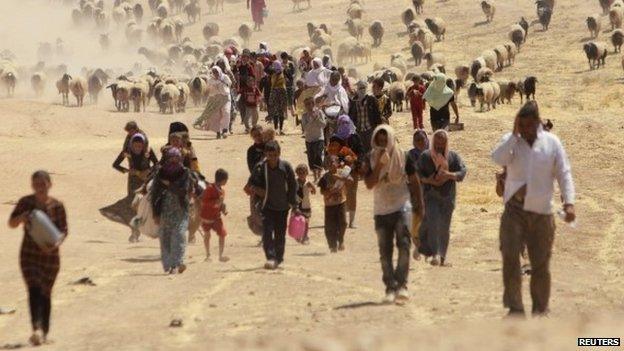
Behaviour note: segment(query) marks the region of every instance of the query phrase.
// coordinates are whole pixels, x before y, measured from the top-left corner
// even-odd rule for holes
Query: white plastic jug
[[[55,225],[45,212],[35,209],[30,213],[29,220],[30,225],[29,228],[29,234],[40,248],[48,248],[56,246],[62,238],[63,234]]]

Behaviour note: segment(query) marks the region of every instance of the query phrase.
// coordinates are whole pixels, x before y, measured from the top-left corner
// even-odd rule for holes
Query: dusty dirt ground
[[[559,221],[552,264],[552,312],[549,320],[503,323],[501,264],[498,249],[498,220],[503,207],[494,192],[494,166],[488,154],[502,134],[509,130],[520,100],[486,113],[477,113],[470,107],[464,90],[459,98],[460,113],[467,130],[451,134],[451,143],[467,163],[468,176],[461,185],[452,228],[449,258],[453,268],[436,268],[412,260],[409,286],[413,299],[404,307],[378,305],[384,293],[372,219],[372,195],[362,186],[358,196],[358,229],[346,232],[346,252],[330,256],[323,234],[322,197],[313,198],[311,245],[302,246],[288,239],[284,267],[271,273],[261,269],[265,257],[245,224],[249,201],[241,190],[247,178],[245,151],[251,141],[236,123],[236,136],[216,141],[214,135],[193,130],[192,137],[204,173],[210,177],[219,166],[231,172],[226,199],[230,215],[226,218],[228,263],[204,262],[203,245],[189,245],[187,252],[188,271],[179,276],[162,275],[157,241],[145,238],[139,244],[128,244],[128,229],[103,217],[98,210],[124,197],[126,178],[110,167],[123,142],[123,125],[132,118],[149,134],[152,147],[164,145],[168,124],[177,119],[191,124],[200,111],[192,108],[175,116],[161,116],[153,103],[146,113],[116,113],[108,96],[98,104],[80,108],[60,106],[60,95],[35,100],[26,80],[22,80],[16,98],[0,100],[0,144],[4,176],[0,178],[0,218],[7,218],[17,198],[29,193],[29,174],[40,168],[53,172],[53,195],[66,203],[71,234],[62,249],[62,269],[54,291],[51,350],[237,349],[246,350],[357,350],[474,349],[571,350],[580,336],[623,336],[621,314],[624,300],[624,210],[622,170],[624,88],[619,54],[607,57],[607,68],[589,72],[581,46],[588,35],[583,19],[600,11],[597,1],[568,0],[557,3],[549,32],[540,32],[536,23],[514,65],[495,76],[516,79],[531,74],[539,78],[537,98],[544,118],[551,118],[571,158],[578,195],[578,227],[573,230]],[[443,17],[448,25],[446,42],[436,43],[435,50],[447,55],[447,67],[463,64],[505,40],[509,26],[523,16],[535,20],[534,2],[523,0],[500,1],[494,22],[486,25],[477,1],[426,2],[425,15]],[[273,48],[289,47],[307,40],[306,21],[328,22],[334,29],[334,43],[345,37],[346,1],[312,0],[312,9],[293,14],[290,2],[269,0],[270,16],[262,32],[254,33],[253,42],[267,40]],[[0,345],[26,342],[30,332],[27,300],[17,261],[23,230],[3,229],[0,256],[0,307],[18,309],[14,314],[0,316]],[[387,27],[383,45],[373,51],[373,61],[387,65],[390,54],[402,51],[409,56],[399,14],[409,2],[366,0],[365,21],[381,19]],[[225,15],[204,15],[202,22],[219,21],[224,38],[250,17],[242,2],[227,2]],[[279,137],[285,159],[294,164],[305,162],[303,141],[291,118],[288,122],[288,136]],[[404,149],[410,145],[411,120],[405,112],[391,118]],[[186,28],[192,39],[202,41],[200,23]],[[97,286],[70,285],[81,277],[90,277]],[[183,328],[168,328],[174,317],[184,320]],[[528,282],[525,278],[525,303],[530,310]],[[357,66],[359,71],[368,74],[373,64]],[[608,41],[608,33],[600,33],[601,40]]]

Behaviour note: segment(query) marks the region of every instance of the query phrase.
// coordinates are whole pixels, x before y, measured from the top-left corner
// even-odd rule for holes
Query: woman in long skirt
[[[259,31],[261,30],[261,27],[264,23],[263,13],[266,6],[265,0],[247,0],[247,9],[251,9],[252,17],[254,24],[254,30]]]
[[[183,166],[181,152],[176,148],[168,148],[163,165],[159,170],[153,183],[151,198],[155,221],[160,225],[159,233],[161,250],[161,258],[164,271],[170,274],[185,272],[184,256],[186,247],[185,234],[189,227],[190,196],[192,192],[192,185],[190,171]]]
[[[50,327],[51,301],[51,294],[60,266],[60,260],[59,247],[67,235],[68,231],[65,208],[61,202],[47,195],[52,184],[49,174],[44,171],[36,171],[31,178],[34,194],[21,198],[10,216],[9,227],[15,228],[22,224],[24,225],[24,235],[20,255],[20,267],[28,290],[30,311],[33,333],[29,341],[34,347],[46,342]],[[48,216],[63,236],[56,246],[42,248],[37,245],[29,233],[29,214],[36,209],[42,211]]]
[[[271,86],[271,91],[268,105],[269,115],[273,122],[275,130],[284,136],[283,125],[286,113],[287,105],[287,100],[286,83],[281,62],[275,60],[272,65]]]
[[[212,75],[212,79],[209,83],[210,95],[212,96],[216,95],[220,97],[219,101],[224,103],[210,116],[206,117],[204,129],[210,130],[217,133],[217,138],[227,138],[227,132],[230,125],[231,100],[230,89],[232,83],[228,76],[224,74],[220,67],[214,66],[211,71]]]

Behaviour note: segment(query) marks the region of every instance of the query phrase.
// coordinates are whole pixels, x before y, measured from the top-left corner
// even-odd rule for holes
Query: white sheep
[[[146,110],[146,104],[148,97],[150,86],[147,81],[140,80],[133,83],[129,94],[130,99],[133,103],[134,108],[134,112],[141,112],[141,105],[143,108],[143,112],[147,111]]]
[[[364,30],[364,25],[361,19],[354,19],[350,18],[344,23],[346,24],[348,28],[349,34],[359,40],[360,39],[362,38]],[[315,35],[318,31],[318,28],[314,33]]]
[[[355,48],[358,43],[357,39],[353,37],[348,37],[339,44],[337,54],[337,63],[340,65],[344,64],[348,58],[350,63],[354,63],[355,52]],[[295,57],[300,57],[298,56],[292,55]]]
[[[428,53],[423,56],[423,57],[427,62],[427,69],[430,70],[434,64],[438,64],[442,66],[446,66],[446,59],[444,54],[436,52],[437,53]]]
[[[179,100],[180,94],[179,88],[177,86],[173,81],[169,81],[169,83],[166,82],[163,86],[160,92],[159,107],[160,105],[160,112],[164,114],[169,110],[169,113],[174,114],[174,111],[176,111],[176,105]]]
[[[416,40],[420,42],[422,42],[421,43],[425,49],[425,51],[433,52],[434,36],[428,29],[421,28],[416,31]]]
[[[362,19],[364,11],[362,7],[358,4],[354,3],[349,6],[349,7],[347,11],[347,15],[352,19]]]
[[[362,59],[365,63],[368,63],[370,59],[371,61],[372,56],[372,52],[370,44],[361,42],[357,42],[352,51],[352,56],[357,60],[358,58]]]
[[[505,64],[509,62],[509,52],[504,44],[502,44],[497,46],[493,49],[497,57],[497,70],[499,71],[503,70]]]
[[[484,110],[484,105],[487,104],[488,109],[486,110],[496,109],[496,102],[500,95],[500,86],[495,82],[487,82],[477,85],[476,96],[480,104],[480,109],[482,113]]]
[[[330,35],[326,34],[323,30],[319,29],[317,29],[313,35],[311,39],[311,43],[316,47],[319,48],[325,46],[331,46],[332,42],[332,39]],[[361,33],[360,36],[361,38]]]
[[[402,77],[406,74],[407,70],[407,63],[405,59],[402,54],[398,53],[391,55],[390,64],[391,67],[395,67],[401,71],[400,77]]]
[[[486,50],[482,52],[481,57],[485,60],[486,66],[487,67],[491,69],[493,71],[495,71],[497,66],[497,56],[495,51],[493,50]]]

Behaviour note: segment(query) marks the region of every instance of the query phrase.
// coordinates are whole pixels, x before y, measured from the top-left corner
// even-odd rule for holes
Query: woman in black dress
[[[454,91],[446,85],[446,76],[440,72],[434,76],[432,81],[426,91],[423,97],[426,100],[430,107],[430,116],[432,128],[434,132],[439,129],[447,129],[450,123],[450,116],[449,105],[452,107],[456,118],[455,123],[459,123],[459,114],[457,105],[454,98]]]
[[[28,290],[30,311],[33,333],[29,341],[34,347],[46,342],[50,327],[51,301],[51,295],[53,286],[60,268],[60,260],[59,247],[67,235],[68,231],[65,208],[61,202],[49,196],[49,191],[52,185],[50,175],[44,171],[36,171],[31,178],[33,194],[21,198],[10,216],[9,223],[9,228],[16,228],[20,225],[24,224],[24,236],[20,253],[20,267]],[[60,241],[54,247],[39,247],[30,234],[29,214],[36,209],[42,211],[46,214],[63,235]]]

